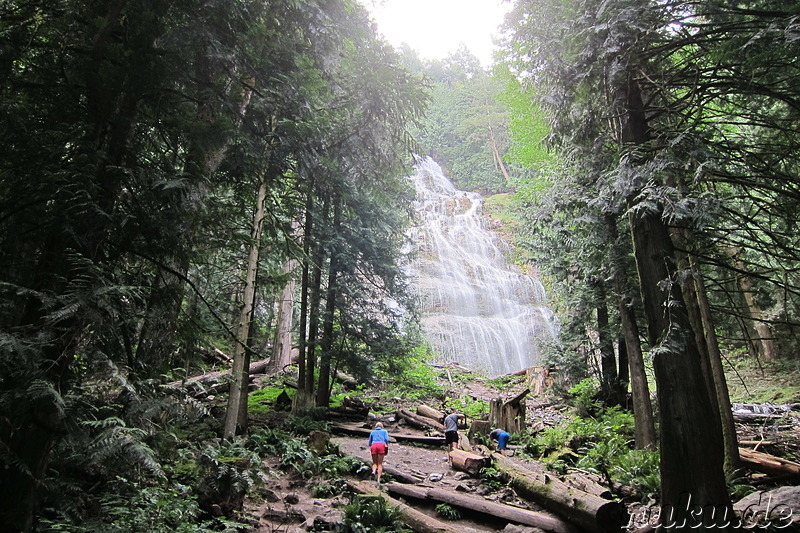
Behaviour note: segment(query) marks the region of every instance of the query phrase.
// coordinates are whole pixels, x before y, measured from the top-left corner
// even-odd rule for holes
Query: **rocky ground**
[[[348,500],[342,493],[326,498],[315,498],[312,494],[312,481],[291,478],[281,471],[276,462],[268,463],[269,470],[275,474],[257,499],[246,502],[246,512],[259,523],[251,533],[298,533],[311,530],[335,529],[335,524],[340,523]],[[434,447],[395,442],[391,444],[385,464],[418,478],[421,485],[478,494],[492,500],[538,511],[543,510],[518,498],[510,488],[494,492],[479,480],[468,474],[451,469],[445,446]],[[554,403],[542,397],[528,397],[526,401],[528,428],[554,426],[568,417],[569,410],[565,404]],[[464,395],[487,400],[501,396],[506,399],[515,396],[525,387],[524,381],[517,382],[507,390],[499,391],[487,385],[487,381],[479,378],[463,384],[452,384],[448,397]],[[344,454],[359,458],[365,465],[359,477],[367,480],[371,461],[366,438],[334,434],[330,441]],[[503,522],[481,519],[475,515],[452,523],[465,533],[512,532],[529,531]],[[424,433],[408,426],[392,415],[366,417],[352,421],[369,430],[377,419],[382,420],[390,434]],[[766,424],[756,426],[739,424],[740,442],[759,439],[767,443],[779,443],[778,436],[768,432]],[[790,441],[797,436],[800,418],[796,414],[780,420],[783,435]],[[512,459],[531,469],[541,469],[541,465],[527,461],[520,456],[514,458],[512,449]],[[432,506],[419,509],[434,517],[436,513]],[[404,407],[412,411],[415,406],[405,405],[398,399],[396,408]],[[633,505],[629,509],[632,515],[640,511],[642,507]],[[777,422],[770,427],[778,428]]]

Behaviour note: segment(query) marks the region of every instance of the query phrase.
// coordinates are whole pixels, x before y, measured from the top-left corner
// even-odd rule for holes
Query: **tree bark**
[[[479,474],[481,469],[487,467],[492,463],[490,458],[468,452],[463,450],[456,449],[449,452],[449,456],[452,468],[472,474],[474,476]]]
[[[536,527],[556,533],[579,533],[580,529],[567,522],[555,517],[520,508],[488,501],[483,498],[436,488],[430,488],[392,483],[386,485],[386,489],[389,493],[421,500],[431,500],[459,507],[515,523]]]
[[[301,282],[301,297],[299,313],[299,320],[298,349],[299,353],[298,362],[298,378],[297,391],[293,401],[292,410],[294,414],[305,412],[309,405],[310,391],[306,391],[307,381],[306,375],[309,371],[306,367],[306,358],[305,358],[307,339],[309,304],[310,256],[312,233],[314,222],[312,210],[314,205],[313,184],[313,179],[309,177],[309,181],[306,193],[305,212],[303,234],[303,248]],[[313,374],[313,368],[309,370]]]
[[[739,454],[742,463],[750,469],[776,476],[800,477],[800,464],[792,461],[769,454],[743,448],[739,448]]]
[[[227,440],[231,440],[236,434],[245,432],[247,427],[247,408],[250,355],[249,341],[256,291],[256,282],[265,214],[265,205],[268,187],[266,175],[261,178],[258,190],[256,208],[253,220],[250,248],[246,267],[244,288],[236,339],[234,347],[232,370],[233,381],[229,396],[223,433],[223,437]]]
[[[635,205],[633,195],[629,200],[629,215],[634,252],[653,357],[660,413],[661,530],[701,526],[723,530],[734,511],[725,482],[723,462],[724,456],[718,411],[712,407],[700,364],[700,356],[688,318],[681,289],[676,280],[675,251],[659,205],[657,209],[644,205]],[[644,146],[650,140],[647,115],[640,87],[630,71],[619,88],[617,98],[622,110],[621,143]],[[634,152],[632,162],[636,164]]]
[[[697,519],[710,521],[709,527],[722,526],[733,510],[725,482],[723,463],[724,457],[718,412],[711,404],[700,364],[700,358],[688,318],[680,287],[675,280],[674,252],[668,232],[658,213],[640,212],[631,215],[631,224],[636,258],[653,356],[660,413],[661,490],[662,528],[672,528],[695,524]],[[696,506],[704,510],[715,510],[715,515],[697,516]]]
[[[293,344],[292,339],[292,331],[295,293],[297,284],[294,274],[299,262],[293,258],[286,261],[282,271],[287,277],[287,282],[280,294],[278,305],[275,331],[270,362],[267,373],[274,374],[291,364],[291,360]]]
[[[441,423],[443,420],[445,415],[440,411],[430,407],[424,404],[417,405],[417,414],[424,417],[430,418],[436,421]]]
[[[522,400],[530,393],[530,389],[526,389],[516,397],[504,402],[501,398],[497,398],[491,401],[490,405],[489,422],[492,427],[504,429],[510,433],[520,433],[525,426],[525,405]]]
[[[444,431],[444,427],[443,423],[437,421],[427,417],[417,415],[405,409],[401,409],[397,411],[397,416],[405,420],[413,426],[422,429],[431,429],[443,432]]]
[[[496,454],[493,457],[497,469],[501,471],[519,495],[531,500],[582,528],[593,533],[605,533],[618,532],[627,522],[627,509],[622,503],[607,500],[574,488],[550,475],[523,469],[502,455]]]
[[[720,415],[725,455],[724,468],[727,476],[731,478],[740,466],[739,450],[737,435],[729,391],[722,363],[722,358],[702,274],[690,255],[689,262],[694,274],[692,278],[695,286],[695,294],[697,299],[704,339],[709,360],[709,366]]]
[[[613,344],[613,338],[611,334],[607,301],[607,293],[604,281],[597,279],[595,283],[595,297],[600,357],[601,381],[601,387],[604,401],[610,405],[619,405],[621,402],[618,379],[618,373]]]
[[[340,197],[333,198],[334,207],[333,232],[334,238],[331,239],[329,254],[326,300],[321,341],[321,354],[319,364],[319,375],[316,404],[319,407],[329,407],[332,384],[331,373],[335,314],[337,306],[340,252],[337,240],[341,230],[342,207]]]

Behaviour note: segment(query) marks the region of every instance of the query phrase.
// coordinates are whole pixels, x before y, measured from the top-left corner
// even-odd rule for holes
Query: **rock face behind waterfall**
[[[539,280],[529,277],[507,262],[504,252],[508,247],[487,227],[481,213],[481,195],[456,190],[434,161],[428,158],[417,165],[413,180],[417,193],[416,209],[418,221],[410,234],[416,248],[411,275],[419,294],[424,334],[437,354],[436,362],[442,363],[455,361],[495,376],[517,371],[537,364],[540,345],[555,338],[552,312],[544,306],[545,292]]]

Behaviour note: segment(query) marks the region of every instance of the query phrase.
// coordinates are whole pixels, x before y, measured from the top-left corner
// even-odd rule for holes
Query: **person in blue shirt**
[[[388,453],[388,447],[390,438],[388,432],[384,429],[382,422],[377,422],[374,429],[370,434],[369,439],[369,445],[372,458],[372,479],[376,479],[379,484],[383,471],[383,463],[385,455]]]
[[[506,455],[506,451],[508,442],[510,438],[509,433],[504,430],[498,428],[491,431],[489,437],[493,440],[498,440],[497,448],[502,455]]]

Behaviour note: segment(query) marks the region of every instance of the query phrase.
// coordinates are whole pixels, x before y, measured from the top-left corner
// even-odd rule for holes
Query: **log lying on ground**
[[[740,423],[746,423],[755,424],[763,422],[766,420],[775,420],[784,418],[787,416],[779,414],[757,413],[733,413],[733,420]]]
[[[800,464],[773,455],[744,448],[739,448],[740,459],[744,465],[754,470],[771,475],[782,476],[800,476]]]
[[[433,419],[423,416],[419,416],[405,409],[401,409],[397,411],[397,416],[403,419],[411,425],[420,429],[431,429],[444,432],[444,425]]]
[[[596,495],[604,499],[613,499],[613,492],[599,483],[599,477],[593,476],[577,471],[571,471],[564,476],[564,481],[571,486],[581,491]]]
[[[198,384],[204,384],[212,381],[216,381],[230,374],[232,370],[229,369],[221,371],[211,372],[192,377],[185,380],[177,380],[166,384],[169,386],[188,386]],[[269,358],[251,363],[248,369],[249,375],[263,373],[267,366]]]
[[[571,524],[556,517],[528,510],[488,501],[483,498],[436,488],[430,488],[389,483],[385,486],[389,493],[421,500],[430,500],[449,504],[520,524],[532,526],[556,533],[579,533],[579,529]]]
[[[385,494],[379,492],[375,486],[369,483],[363,481],[359,482],[348,481],[348,484],[352,489],[361,494],[378,498],[379,497],[386,501],[388,505],[398,510],[404,523],[417,533],[463,533],[462,529],[429,516],[400,501]]]
[[[468,452],[463,450],[456,449],[449,452],[449,456],[452,468],[466,472],[474,475],[478,475],[481,469],[491,465],[491,459],[486,457]]]
[[[443,421],[445,415],[440,411],[428,406],[424,404],[420,404],[416,410],[418,415],[425,417],[430,418],[440,423]]]
[[[497,454],[493,456],[497,469],[503,473],[520,496],[527,498],[579,526],[594,533],[618,532],[627,523],[628,515],[626,507],[619,502],[610,501],[574,488],[550,475],[531,471],[518,466],[505,457]]]
[[[433,446],[440,446],[444,444],[444,437],[423,436],[406,434],[398,434],[392,433],[390,436],[390,442],[413,442]],[[331,431],[351,435],[368,437],[372,430],[356,425],[339,423],[331,425]]]

